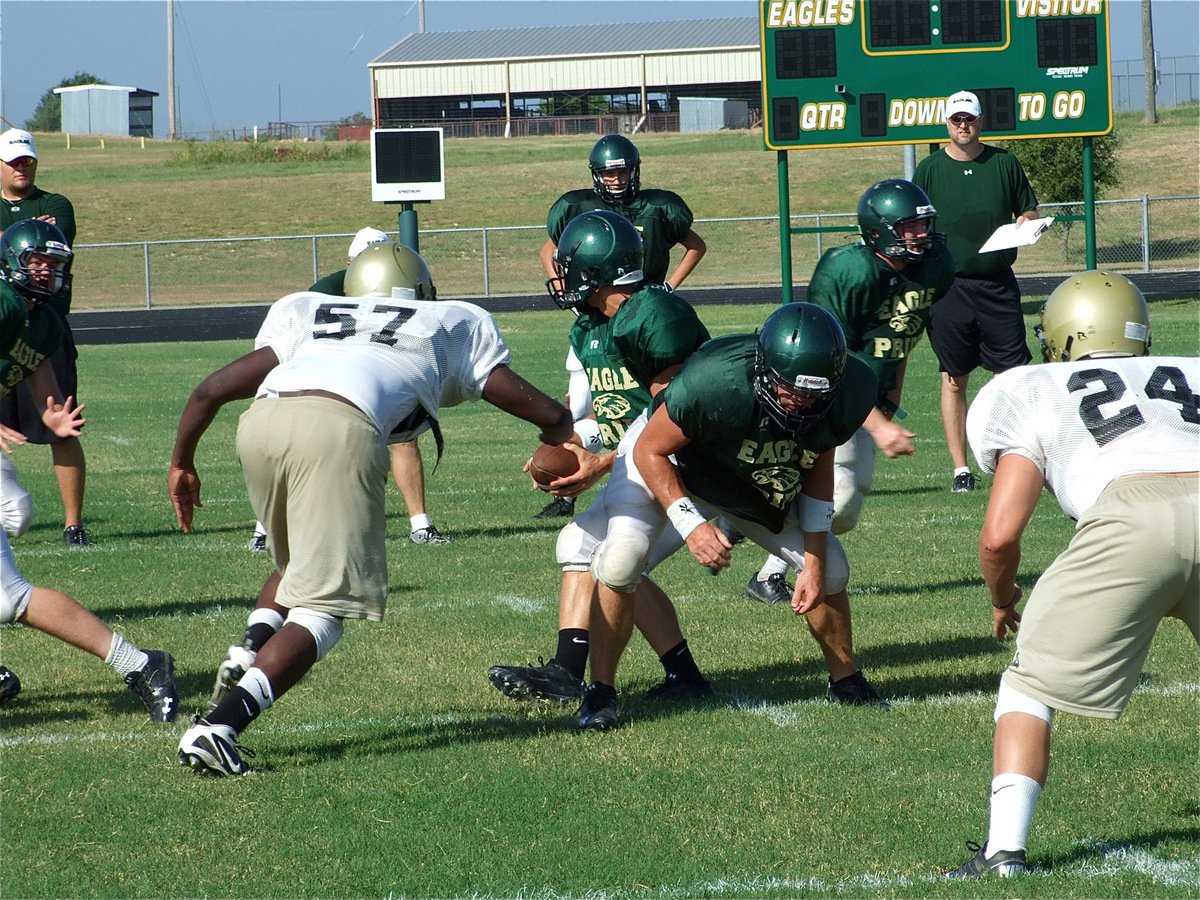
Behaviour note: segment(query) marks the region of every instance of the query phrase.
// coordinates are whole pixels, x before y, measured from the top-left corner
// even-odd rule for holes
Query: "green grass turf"
[[[176,765],[175,746],[186,721],[156,727],[102,662],[25,628],[0,628],[3,662],[22,677],[24,693],[0,712],[0,833],[4,895],[30,897],[1194,897],[1197,890],[1197,653],[1184,627],[1168,621],[1156,637],[1142,686],[1118,723],[1059,716],[1050,781],[1034,823],[1029,855],[1039,870],[1014,882],[943,884],[937,873],[966,859],[963,840],[984,838],[994,689],[1013,648],[994,642],[975,552],[989,481],[973,494],[953,496],[938,415],[936,366],[925,342],[912,358],[903,402],[920,448],[915,458],[881,461],[861,526],[846,537],[859,662],[894,706],[890,713],[829,707],[822,700],[825,674],[817,647],[790,611],[751,603],[742,591],[763,553],[741,545],[731,570],[713,579],[681,553],[657,572],[717,697],[697,706],[652,707],[638,698],[662,676],[652,652],[635,636],[621,670],[622,728],[608,735],[576,734],[570,709],[515,705],[487,685],[486,668],[552,654],[556,617],[555,523],[529,518],[543,504],[519,469],[537,441],[531,428],[481,403],[446,412],[447,457],[428,479],[429,509],[454,542],[442,548],[410,545],[400,496],[389,489],[389,609],[383,625],[352,623],[331,655],[244,734],[258,771],[242,780],[203,779]],[[96,544],[83,553],[63,549],[57,494],[45,448],[22,447],[15,458],[40,510],[39,523],[14,548],[27,578],[68,591],[138,644],[172,651],[186,713],[203,706],[226,647],[237,640],[270,562],[245,550],[253,518],[232,450],[239,403],[218,417],[197,454],[205,501],[192,536],[176,532],[164,475],[178,413],[195,382],[249,347],[228,343],[84,347],[80,363],[89,416],[87,520]],[[516,369],[552,394],[562,393],[563,312],[500,315]],[[1046,496],[1027,532],[1019,580],[1028,588],[1070,538],[1071,524]],[[1167,298],[1152,304],[1155,354],[1197,354],[1199,301]],[[699,309],[714,334],[752,330],[771,308],[714,306]]]

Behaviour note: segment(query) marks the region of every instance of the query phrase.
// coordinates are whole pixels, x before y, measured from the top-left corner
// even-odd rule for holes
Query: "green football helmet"
[[[347,270],[344,285],[346,296],[359,297],[393,297],[393,289],[405,289],[415,292],[415,299],[433,301],[437,299],[436,291],[429,268],[423,258],[413,250],[398,242],[389,240],[370,244],[352,260]]]
[[[39,302],[58,297],[67,290],[70,284],[73,253],[62,231],[55,225],[36,219],[26,219],[10,225],[0,237],[0,275],[29,300]],[[35,256],[51,262],[48,275],[43,265],[32,266]]]
[[[1130,280],[1119,274],[1091,270],[1069,277],[1053,291],[1043,306],[1040,323],[1035,330],[1041,344],[1044,362],[1062,362],[1090,358],[1148,355],[1152,343],[1148,308],[1144,295]]]
[[[805,302],[796,302],[781,306],[767,318],[758,334],[755,388],[756,397],[774,423],[787,433],[800,434],[816,425],[830,409],[842,381],[847,357],[846,341],[841,327],[831,314],[817,305]],[[803,408],[788,409],[781,401],[777,389],[782,386],[796,398],[808,401]]]
[[[881,256],[909,261],[920,261],[935,242],[944,242],[944,235],[935,232],[936,210],[926,193],[912,182],[900,179],[888,179],[876,183],[866,190],[860,198],[857,211],[858,226],[864,243]],[[924,233],[915,237],[903,237],[896,228],[903,223],[924,222]]]
[[[630,201],[636,197],[640,189],[640,154],[632,141],[622,135],[608,134],[598,140],[592,148],[589,158],[589,166],[592,174],[594,189],[604,202],[617,205]],[[629,177],[624,185],[613,187],[605,186],[601,174],[615,169],[628,169]]]
[[[607,210],[591,210],[571,220],[561,233],[553,259],[558,274],[545,282],[553,301],[562,309],[577,310],[583,306],[594,291],[606,285],[637,285],[643,281],[643,247],[641,237],[634,225],[622,216]]]

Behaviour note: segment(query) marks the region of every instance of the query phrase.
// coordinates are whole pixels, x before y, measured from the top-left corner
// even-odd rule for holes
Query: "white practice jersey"
[[[1111,480],[1132,473],[1195,471],[1200,468],[1200,359],[1169,356],[1097,359],[1027,366],[1005,371],[984,386],[968,410],[967,434],[978,464],[985,472],[994,473],[1000,456],[1014,452],[1031,460],[1042,473],[1065,513],[1077,520],[1092,505]]]
[[[303,390],[326,390],[349,400],[375,422],[381,433],[405,441],[424,429],[415,413],[421,408],[436,419],[439,409],[479,399],[491,371],[510,362],[510,354],[491,315],[475,305],[453,301],[422,301],[406,298],[344,298],[310,292],[298,292],[274,302],[255,340],[256,349],[270,346],[280,360],[256,392],[258,397]],[[396,429],[399,424],[411,422],[417,427]]]

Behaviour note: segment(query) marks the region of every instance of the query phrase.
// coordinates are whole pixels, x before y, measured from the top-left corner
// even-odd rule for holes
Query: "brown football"
[[[560,445],[543,444],[538,446],[532,457],[529,473],[538,484],[544,486],[560,478],[574,474],[579,468],[578,458],[569,450]]]

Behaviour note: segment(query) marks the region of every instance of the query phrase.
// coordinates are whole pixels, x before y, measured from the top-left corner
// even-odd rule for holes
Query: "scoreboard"
[[[1113,129],[1107,0],[760,0],[760,41],[762,66],[764,137],[767,149],[780,150],[936,142],[948,139],[944,119],[945,97],[967,89],[979,96],[984,116],[983,133],[996,139],[1100,135]]]

